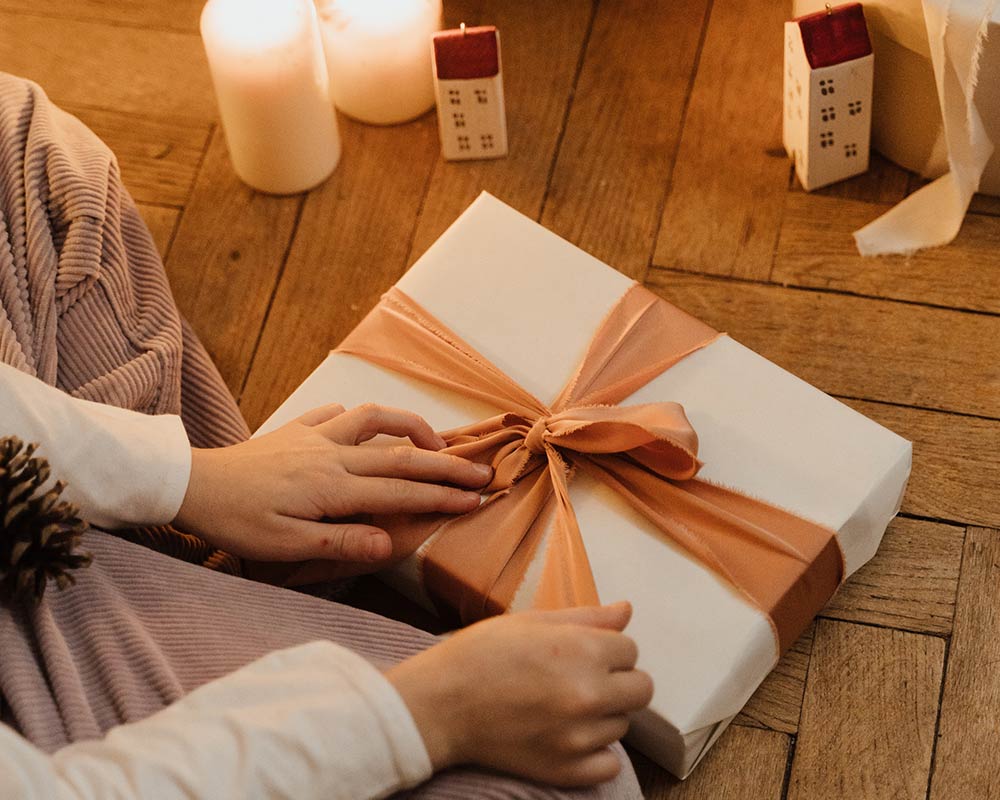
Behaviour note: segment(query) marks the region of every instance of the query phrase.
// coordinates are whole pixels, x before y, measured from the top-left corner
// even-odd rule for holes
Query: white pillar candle
[[[209,0],[201,15],[201,31],[232,162],[237,175],[253,188],[273,194],[289,194],[307,190],[322,182],[336,166],[340,156],[340,142],[334,112],[330,102],[328,81],[315,10],[311,0]]]
[[[430,38],[441,27],[441,0],[316,0],[334,103],[341,111],[361,121],[376,124],[393,124],[416,118],[434,106],[434,95]]]

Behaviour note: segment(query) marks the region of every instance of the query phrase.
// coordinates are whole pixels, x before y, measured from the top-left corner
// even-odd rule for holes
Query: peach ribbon
[[[670,539],[725,580],[772,620],[781,652],[789,646],[835,591],[843,575],[843,556],[833,531],[766,503],[698,479],[697,437],[679,404],[668,402],[627,406],[616,405],[684,357],[722,335],[635,283],[611,310],[598,329],[579,368],[551,406],[544,405],[400,290],[392,289],[336,350],[500,408],[498,416],[442,433],[448,452],[494,466],[494,476],[481,507],[463,516],[425,515],[392,518],[393,534],[416,546],[436,534],[423,555],[424,584],[434,600],[457,611],[466,623],[507,609],[544,541],[543,566],[533,603],[538,608],[552,608],[598,603],[597,590],[567,488],[574,470],[583,470],[614,489]]]

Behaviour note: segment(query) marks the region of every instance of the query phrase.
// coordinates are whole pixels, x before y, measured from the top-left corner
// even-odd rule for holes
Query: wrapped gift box
[[[699,437],[700,477],[772,503],[836,531],[849,575],[874,555],[887,524],[898,509],[910,468],[911,444],[723,335],[675,365],[628,398],[627,404],[671,400],[682,404]],[[652,674],[657,688],[650,708],[635,718],[629,737],[633,744],[678,777],[686,776],[773,668],[778,656],[774,630],[767,617],[726,582],[681,549],[604,485],[582,473],[570,483],[570,493],[601,598],[605,601],[629,599],[636,609],[628,631],[640,645],[640,666]],[[550,401],[569,379],[584,354],[596,327],[633,282],[487,194],[482,194],[398,282],[401,289],[539,399]],[[374,365],[354,356],[333,352],[257,432],[266,432],[321,404],[337,401],[349,407],[366,401],[407,408],[420,414],[441,431],[496,415],[496,409]],[[422,549],[384,577],[415,599],[429,605],[419,581]],[[540,566],[532,563],[512,608],[529,607]]]

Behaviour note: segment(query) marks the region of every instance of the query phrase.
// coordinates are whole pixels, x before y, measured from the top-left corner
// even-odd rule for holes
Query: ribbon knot
[[[531,427],[524,441],[524,447],[532,453],[539,455],[545,455],[545,450],[544,446],[545,440],[545,435],[548,431],[548,425],[549,417],[539,417]]]
[[[844,570],[841,551],[832,530],[740,493],[696,479],[698,438],[679,403],[619,404],[677,362],[715,340],[720,334],[634,284],[619,300],[600,325],[575,373],[550,406],[541,402],[400,290],[392,289],[338,349],[500,410],[498,415],[442,434],[451,453],[494,466],[494,478],[479,509],[462,516],[421,515],[384,522],[394,533],[394,552],[402,556],[421,547],[423,583],[435,600],[457,611],[465,622],[508,609],[541,548],[541,570],[530,599],[534,607],[561,607],[598,603],[598,593],[568,489],[571,475],[581,471],[616,492],[664,536],[722,579],[770,617],[781,651],[787,648],[836,589]]]
[[[539,416],[533,421],[511,413],[442,434],[449,443],[468,442],[467,434],[478,434],[479,440],[506,429],[516,439],[523,435],[521,456],[515,460],[519,467],[515,480],[528,473],[539,462],[531,456],[547,456],[546,444],[558,449],[560,460],[571,459],[575,462],[589,455],[624,455],[663,478],[677,480],[691,479],[702,465],[697,458],[698,438],[681,405],[671,402],[624,406],[587,405],[569,408],[559,412]],[[494,467],[514,454],[501,447],[494,456]]]

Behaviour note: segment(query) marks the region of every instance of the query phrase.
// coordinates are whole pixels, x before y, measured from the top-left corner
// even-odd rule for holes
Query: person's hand
[[[635,668],[638,647],[622,632],[632,614],[628,602],[608,606],[505,615],[474,624],[389,670],[386,674],[407,705],[421,733],[435,770],[459,763],[473,763],[559,786],[585,786],[611,779],[620,769],[618,757],[606,747],[623,736],[628,728],[628,714],[647,706],[653,695],[650,675]]]
[[[491,468],[454,456],[437,452],[446,444],[417,414],[368,404],[346,411],[337,404],[316,409],[262,437],[225,448],[193,450],[189,486],[174,524],[235,555],[260,561],[299,561],[321,559],[371,564],[372,572],[392,555],[391,537],[381,528],[343,520],[352,516],[384,513],[467,512],[479,506],[480,496],[476,489],[490,482]],[[380,434],[408,437],[415,446],[356,446]]]

